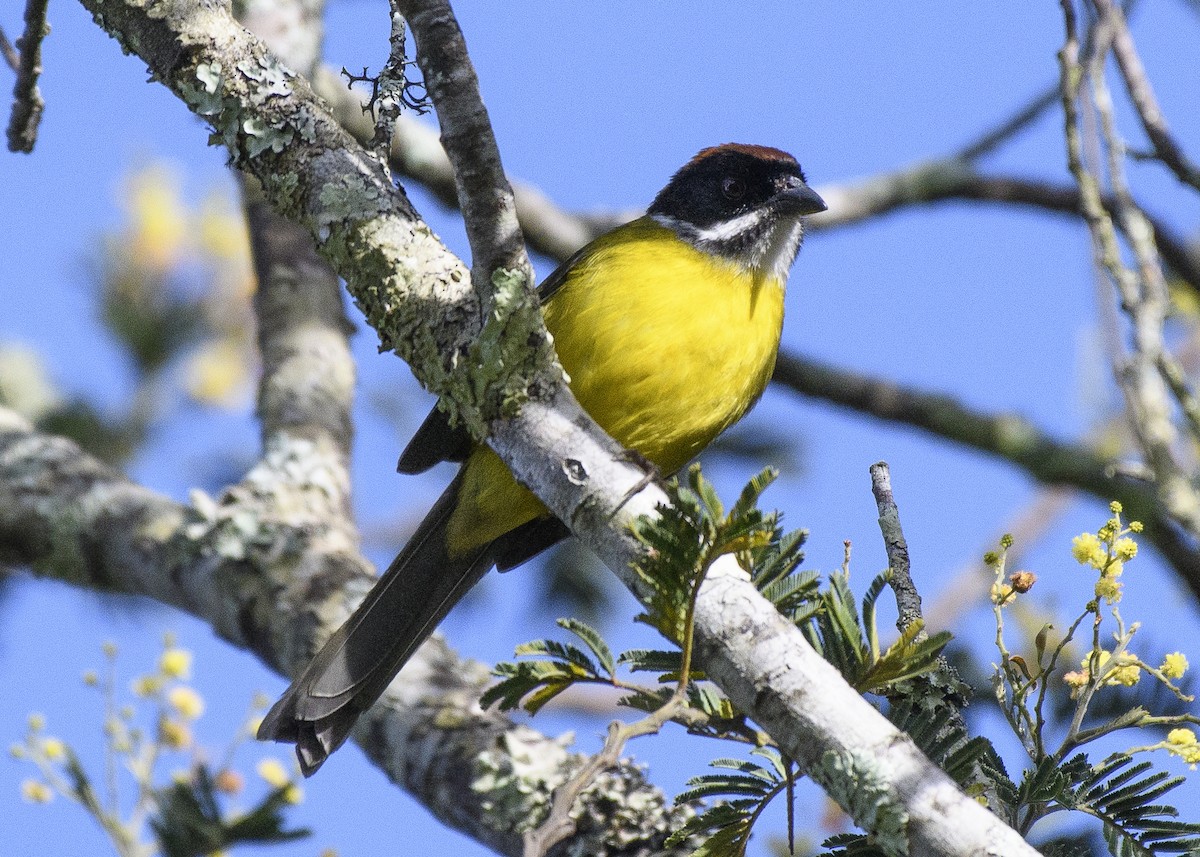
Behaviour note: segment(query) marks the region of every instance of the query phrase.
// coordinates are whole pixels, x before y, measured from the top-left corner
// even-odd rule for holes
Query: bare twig
[[[417,57],[442,130],[441,141],[454,170],[459,203],[472,252],[473,283],[482,307],[490,304],[493,273],[504,269],[525,279],[532,302],[533,275],[517,219],[513,194],[503,170],[499,151],[460,27],[446,0],[393,0],[393,9],[407,20],[417,42]]]
[[[909,554],[890,480],[890,470],[886,462],[881,461],[870,466],[873,493],[879,513],[879,521],[891,572],[890,584],[896,599],[898,611],[897,627],[902,633],[915,621],[922,620],[921,598],[911,578]],[[928,636],[923,629],[921,636]]]
[[[19,72],[20,55],[12,44],[2,26],[0,28],[0,54],[4,59],[7,65],[15,72]]]
[[[1126,17],[1119,5],[1109,0],[1092,0],[1100,19],[1100,24],[1109,29],[1112,50],[1134,106],[1157,155],[1181,181],[1200,191],[1200,170],[1186,155],[1172,135],[1157,100],[1133,40]]]
[[[19,53],[19,61],[16,66],[17,80],[14,89],[14,102],[7,132],[9,151],[31,153],[37,137],[37,130],[44,107],[44,103],[37,82],[42,70],[41,57],[41,42],[49,32],[46,16],[48,0],[27,0],[25,11],[25,31],[15,44]]]
[[[1017,111],[1011,117],[980,135],[977,139],[960,150],[957,157],[965,161],[972,162],[991,152],[1023,130],[1035,121],[1058,101],[1058,88],[1056,84],[1052,84]]]

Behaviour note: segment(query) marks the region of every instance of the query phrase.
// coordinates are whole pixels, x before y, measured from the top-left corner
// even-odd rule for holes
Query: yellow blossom
[[[1123,584],[1111,577],[1106,575],[1100,577],[1096,582],[1094,590],[1097,598],[1102,598],[1111,605],[1120,601]]]
[[[167,697],[168,702],[184,719],[194,720],[200,717],[204,710],[204,703],[202,698],[194,689],[184,686],[172,688]]]
[[[298,785],[292,784],[285,789],[283,796],[285,802],[295,805],[302,802],[304,795],[303,791]]]
[[[1128,537],[1124,537],[1117,540],[1114,545],[1114,552],[1121,560],[1128,561],[1136,556],[1138,549],[1137,542]]]
[[[1012,585],[998,581],[992,585],[990,597],[994,604],[1002,605],[1009,601],[1013,595],[1014,591]]]
[[[1193,730],[1186,728],[1176,728],[1169,732],[1166,740],[1168,744],[1178,746],[1185,746],[1196,745],[1198,741],[1197,737]]]
[[[1093,557],[1098,553],[1104,554],[1104,549],[1100,541],[1094,533],[1086,532],[1075,537],[1072,541],[1072,554],[1080,564],[1088,564],[1093,562]]]
[[[189,727],[184,723],[168,718],[162,718],[159,723],[159,739],[161,743],[169,748],[178,750],[186,748],[191,744],[192,736]]]
[[[207,341],[194,353],[188,363],[187,374],[189,393],[198,402],[209,405],[231,407],[240,403],[246,391],[249,378],[247,356],[240,343],[229,338],[221,338]]]
[[[129,177],[126,205],[131,221],[129,243],[136,259],[151,270],[165,270],[177,261],[188,235],[189,226],[180,191],[180,181],[175,171],[164,165],[152,165]]]
[[[278,759],[268,757],[261,760],[257,765],[256,770],[260,777],[270,785],[276,788],[280,788],[288,784],[292,780],[283,765]]]
[[[1191,729],[1183,728],[1178,728],[1170,731],[1165,742],[1166,748],[1170,753],[1178,756],[1194,770],[1200,761],[1200,745],[1195,734]]]
[[[1084,671],[1098,675],[1103,672],[1104,668],[1111,657],[1111,653],[1105,650],[1090,651],[1081,661],[1081,667]]]
[[[1119,515],[1123,511],[1123,507],[1121,503],[1116,500],[1112,500],[1109,507],[1111,512],[1115,515]]]
[[[1139,521],[1132,521],[1129,525],[1129,530],[1135,533],[1140,533],[1144,530],[1144,525]]]
[[[41,744],[41,750],[46,759],[52,761],[57,761],[65,756],[65,745],[60,739],[54,738],[45,738]]]
[[[22,744],[14,743],[9,746],[9,752],[12,758],[20,760],[26,758],[27,753],[26,749]]]
[[[165,650],[159,660],[159,669],[162,674],[172,678],[187,680],[190,676],[190,671],[193,657],[191,652],[184,649],[171,647]]]
[[[82,675],[82,679],[85,685],[92,687],[98,686],[99,680],[98,674],[93,670],[87,670]]]
[[[1127,653],[1123,653],[1117,657],[1116,664],[1108,675],[1106,681],[1107,685],[1115,685],[1132,686],[1140,680],[1141,670],[1136,657]]]
[[[115,642],[111,641],[105,641],[101,647],[103,654],[109,659],[114,659],[118,652],[118,648]]]
[[[45,727],[46,721],[44,715],[35,712],[29,714],[27,718],[27,723],[30,730],[36,732],[41,730]]]
[[[233,205],[227,196],[212,194],[204,201],[200,210],[198,235],[201,246],[208,252],[222,259],[240,260],[249,258],[249,242],[245,224],[245,218],[241,216],[241,211]]]
[[[53,792],[47,784],[36,780],[29,779],[22,782],[21,787],[22,796],[27,802],[43,804],[50,802],[53,797]]]
[[[1188,668],[1189,664],[1185,655],[1180,652],[1174,652],[1166,655],[1160,670],[1165,677],[1169,679],[1178,679],[1182,677]]]

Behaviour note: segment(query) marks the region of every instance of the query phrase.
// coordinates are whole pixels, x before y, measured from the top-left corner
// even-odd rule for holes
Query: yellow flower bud
[[[1185,655],[1180,652],[1174,652],[1166,655],[1160,670],[1165,677],[1169,679],[1178,679],[1182,677],[1188,668],[1189,664]]]
[[[131,689],[135,696],[142,698],[148,698],[152,697],[161,691],[163,684],[162,679],[158,676],[147,675],[136,678],[132,683]]]
[[[188,726],[184,723],[167,718],[162,718],[159,723],[159,741],[168,748],[178,750],[187,748],[192,743],[192,735]]]
[[[183,686],[173,688],[168,694],[167,701],[182,717],[188,720],[195,720],[203,714],[204,704],[202,697],[192,688]]]
[[[47,784],[39,781],[30,779],[22,782],[21,789],[22,797],[27,801],[31,803],[45,804],[50,802],[53,797],[53,792]]]
[[[60,739],[54,738],[45,738],[41,744],[41,751],[47,760],[54,761],[61,759],[65,756],[65,745]]]
[[[283,765],[278,759],[269,757],[261,760],[256,767],[257,774],[270,785],[276,788],[280,788],[288,784],[292,780]]]
[[[159,669],[162,674],[171,678],[186,680],[190,677],[190,672],[193,655],[190,651],[178,648],[167,648],[159,658]]]

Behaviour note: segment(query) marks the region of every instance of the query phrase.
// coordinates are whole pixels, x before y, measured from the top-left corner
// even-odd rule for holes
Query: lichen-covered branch
[[[41,45],[44,38],[49,32],[46,16],[48,0],[26,0],[24,33],[17,41],[16,46],[19,56],[15,67],[17,78],[14,88],[14,101],[7,131],[8,147],[11,152],[32,152],[37,136],[37,130],[44,107],[44,102],[37,84],[38,78],[42,72],[41,57]]]
[[[151,14],[139,5],[82,0],[127,49],[143,57],[157,77],[211,123],[237,165],[256,176],[278,210],[312,228],[322,252],[342,276],[388,345],[410,358],[419,378],[454,402],[456,413],[475,428],[488,426],[489,441],[513,471],[629,585],[638,587],[629,563],[642,551],[627,529],[635,515],[652,514],[665,497],[586,416],[561,383],[542,387],[511,416],[507,407],[532,378],[547,378],[545,365],[529,367],[509,347],[513,329],[502,313],[490,312],[483,331],[461,268],[431,238],[375,161],[332,122],[304,82],[283,68],[253,37],[233,25],[223,9],[176,0],[156,3]],[[733,562],[709,575],[696,605],[696,632],[705,672],[870,831],[892,849],[939,855],[982,853],[1033,854],[1016,833],[963,794],[811,649],[800,631],[762,597]],[[528,292],[523,276],[492,277],[495,307]],[[501,377],[481,377],[468,366],[493,365],[495,352],[516,362],[501,366]],[[489,343],[487,353],[471,350],[479,343]]]
[[[13,411],[0,407],[0,561],[32,567],[35,572],[87,587],[149,597],[199,616],[231,643],[250,649],[269,664],[297,668],[307,657],[316,638],[341,622],[375,579],[344,527],[326,524],[337,517],[342,500],[329,496],[329,473],[302,469],[313,464],[295,456],[285,461],[269,449],[264,463],[220,501],[198,495],[191,509],[137,485],[60,438],[41,435]],[[437,638],[424,646],[386,696],[363,719],[355,736],[372,760],[446,822],[505,854],[520,855],[522,825],[544,809],[555,786],[571,777],[585,759],[560,742],[477,706],[489,676],[485,666],[460,660]],[[671,808],[633,762],[623,761],[584,796],[579,806],[583,818],[572,843],[589,855],[659,854],[665,836],[679,824],[688,810]],[[278,580],[304,581],[291,590],[278,586]],[[291,473],[296,485],[270,475]]]

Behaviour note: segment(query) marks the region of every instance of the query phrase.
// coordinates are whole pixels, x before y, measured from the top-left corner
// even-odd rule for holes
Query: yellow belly
[[[751,274],[684,245],[666,229],[644,217],[597,241],[542,310],[575,397],[596,422],[623,445],[636,450],[669,475],[676,472],[747,411],[761,394],[773,369],[783,318],[784,282]],[[516,483],[504,464],[487,447],[479,447],[469,458],[457,508],[449,521],[448,542],[454,553],[484,544],[547,511],[529,491]]]

